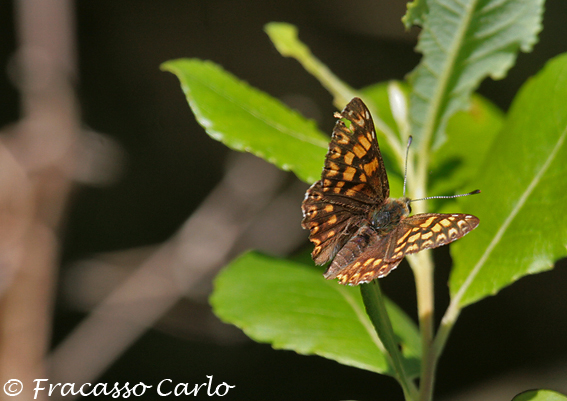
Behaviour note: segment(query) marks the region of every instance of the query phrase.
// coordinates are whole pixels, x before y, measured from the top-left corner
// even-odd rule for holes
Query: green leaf
[[[478,95],[473,95],[470,108],[465,111],[459,111],[450,118],[448,122],[446,132],[448,139],[440,148],[436,150],[432,158],[430,168],[431,172],[428,196],[443,195],[452,195],[458,192],[468,192],[480,187],[475,179],[479,171],[483,167],[482,163],[496,136],[502,128],[504,117],[502,111],[489,101]],[[454,207],[456,202],[440,202],[449,205],[451,212],[459,212]]]
[[[387,362],[383,348],[365,311],[358,288],[341,286],[334,281],[324,280],[320,270],[298,263],[273,258],[249,252],[235,260],[216,277],[214,291],[210,300],[214,311],[223,321],[234,324],[256,341],[271,343],[274,348],[293,350],[304,355],[315,354],[348,365],[380,373],[392,375],[393,371]],[[402,346],[406,371],[412,377],[417,375],[419,370],[420,346],[419,334],[413,322],[393,303],[388,302],[388,308],[396,334]]]
[[[415,0],[408,3],[407,6],[407,11],[402,20],[407,30],[409,29],[414,25],[422,26],[424,22],[424,18],[428,11],[428,6],[426,0]]]
[[[567,396],[561,394],[557,392],[550,390],[531,390],[522,393],[514,397],[512,401],[567,401]]]
[[[189,103],[198,121],[212,138],[221,141],[234,150],[250,152],[276,165],[284,170],[291,170],[301,179],[309,183],[319,179],[328,145],[329,138],[320,132],[313,121],[308,120],[276,99],[238,79],[212,62],[195,59],[177,59],[162,64],[161,69],[174,73],[178,78]]]
[[[423,55],[422,61],[410,76],[412,91],[410,99],[410,110],[412,133],[417,141],[428,149],[432,144],[435,148],[441,145],[445,139],[444,130],[449,117],[457,111],[467,107],[470,95],[482,80],[489,75],[496,80],[502,78],[513,64],[519,49],[525,52],[530,51],[537,40],[537,34],[541,29],[541,22],[544,0],[427,0],[428,13],[423,17],[420,13],[418,20],[423,19],[423,27],[417,48]]]
[[[396,377],[402,387],[406,399],[415,399],[418,391],[411,379],[405,371],[404,364],[404,360],[399,348],[399,344],[393,329],[392,321],[387,309],[386,299],[383,295],[378,280],[371,281],[371,283],[360,285],[361,295],[368,315],[376,330],[385,350],[388,361],[396,373]]]
[[[549,61],[544,69],[524,85],[515,99],[503,128],[491,147],[475,182],[483,193],[463,200],[464,210],[478,216],[481,222],[479,228],[452,247],[453,258],[455,263],[450,280],[452,301],[462,306],[472,303],[497,291],[526,275],[551,269],[555,261],[567,255],[567,215],[564,210],[567,202],[567,109],[564,103],[567,98],[567,53]]]
[[[360,92],[364,98],[370,100],[369,106],[374,120],[380,119],[394,134],[399,139],[399,131],[395,120],[393,116],[388,91],[388,82],[382,82],[361,89]],[[396,197],[402,196],[403,178],[403,174],[394,151],[384,136],[382,131],[378,130],[377,134],[380,149],[388,175],[391,193],[391,196]],[[403,83],[398,83],[402,90],[406,88]]]
[[[479,187],[473,179],[483,165],[479,162],[484,159],[496,135],[500,132],[503,122],[504,116],[501,110],[487,99],[475,94],[472,98],[471,107],[467,110],[458,112],[451,117],[448,123],[446,132],[449,139],[433,154],[430,167],[431,171],[427,196],[442,195],[452,195],[458,190],[470,191]],[[371,99],[374,106],[373,112],[399,136],[399,131],[391,109],[390,100],[388,96],[388,83],[379,83],[359,90],[365,97]],[[392,196],[397,197],[402,196],[403,173],[395,161],[394,153],[386,140],[379,140],[381,151],[388,173]],[[455,207],[455,202],[442,201],[438,204],[448,204],[451,212],[459,212]],[[408,86],[401,82],[396,82],[405,93],[409,92]]]

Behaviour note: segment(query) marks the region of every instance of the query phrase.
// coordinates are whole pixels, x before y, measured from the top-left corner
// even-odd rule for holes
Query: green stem
[[[386,309],[385,300],[382,295],[378,280],[374,280],[372,283],[361,285],[361,292],[366,309],[379,337],[387,351],[386,355],[389,361],[389,365],[393,367],[395,376],[402,388],[405,396],[406,401],[410,401],[417,400],[417,396],[418,392],[416,386],[406,372],[403,363],[403,357],[396,339],[390,319]]]
[[[265,25],[265,31],[269,36],[279,53],[285,57],[291,57],[299,61],[306,70],[318,79],[321,83],[334,97],[334,102],[337,107],[342,108],[351,99],[356,96],[356,92],[331,72],[328,67],[315,57],[307,46],[299,40],[296,26],[286,23],[272,22]]]
[[[441,323],[437,334],[435,338],[433,346],[434,352],[437,358],[439,358],[443,350],[446,343],[448,337],[457,319],[460,314],[460,309],[453,309],[449,307],[446,312],[443,318]]]
[[[408,255],[407,259],[411,266],[414,273],[416,288],[418,313],[422,343],[422,352],[420,386],[419,401],[428,401],[432,400],[435,377],[435,371],[439,355],[435,351],[433,346],[434,336],[434,268],[431,251],[423,251],[413,255]],[[415,179],[411,188],[414,199],[425,197],[427,187],[430,141],[433,131],[429,129],[418,151],[417,170],[415,174]],[[416,202],[414,209],[416,214],[426,212],[426,202]],[[411,172],[414,176],[413,163]]]
[[[461,297],[464,292],[459,291],[452,299],[443,317],[437,334],[435,340],[434,344],[434,348],[435,354],[439,357],[443,350],[449,335],[460,314],[461,309],[460,305]]]
[[[416,287],[418,311],[422,344],[422,353],[419,401],[428,401],[432,399],[434,381],[435,377],[435,369],[437,361],[437,356],[432,351],[432,347],[434,335],[434,287],[433,279],[434,267],[430,251],[424,251],[414,255],[408,255],[408,259],[414,272]]]

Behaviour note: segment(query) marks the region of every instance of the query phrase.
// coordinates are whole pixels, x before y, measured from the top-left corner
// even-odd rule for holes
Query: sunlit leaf
[[[479,188],[477,183],[473,180],[482,166],[481,160],[483,160],[493,141],[496,134],[500,132],[504,117],[502,111],[486,99],[478,95],[473,95],[471,105],[467,110],[458,112],[451,117],[447,126],[446,132],[448,139],[431,157],[430,175],[429,186],[427,195],[452,195],[458,190],[469,191]],[[371,99],[376,108],[372,110],[389,126],[398,134],[398,128],[392,113],[387,91],[388,83],[380,83],[361,89],[361,93]],[[392,196],[397,197],[402,196],[403,172],[393,161],[393,153],[387,142],[379,139],[382,154],[388,173]],[[404,83],[398,82],[399,87],[407,94],[409,90]],[[440,206],[449,202],[441,201],[430,210],[439,210]],[[459,212],[454,203],[450,202],[450,211]],[[414,145],[412,151],[416,151]]]
[[[321,270],[299,263],[272,258],[254,253],[248,253],[235,260],[217,276],[211,302],[215,313],[224,321],[238,326],[250,337],[256,341],[270,343],[274,348],[293,350],[301,354],[314,354],[338,361],[343,364],[381,373],[392,375],[392,371],[383,352],[383,348],[365,311],[358,288],[341,286],[335,281],[328,281],[323,278]],[[415,377],[419,371],[420,345],[419,335],[415,324],[398,308],[390,302],[387,306],[395,332],[401,344],[408,374]]]
[[[423,53],[422,61],[411,74],[410,81],[412,92],[410,99],[410,113],[412,133],[418,143],[424,142],[428,149],[432,143],[437,148],[445,139],[444,131],[449,117],[459,110],[466,108],[471,94],[481,81],[488,76],[498,79],[503,77],[514,62],[520,49],[525,52],[530,51],[537,39],[537,33],[540,31],[544,0],[428,0],[426,5],[422,2],[411,3],[421,11],[408,11],[414,13],[411,19],[422,23],[423,28],[416,49]],[[428,8],[425,16],[423,7]]]
[[[567,401],[567,396],[551,390],[531,390],[522,393],[514,397],[512,401]]]
[[[543,70],[525,84],[516,97],[502,129],[487,155],[475,183],[482,189],[482,194],[464,199],[464,209],[480,218],[480,226],[463,240],[457,242],[452,249],[455,264],[450,280],[451,296],[462,306],[472,303],[497,291],[526,275],[551,269],[557,260],[567,255],[567,214],[564,209],[567,202],[567,108],[564,103],[567,98],[567,53],[550,61]]]
[[[407,30],[414,25],[422,26],[424,22],[424,18],[428,11],[428,5],[426,0],[415,0],[407,3],[407,11],[402,20]]]
[[[469,109],[455,113],[449,120],[446,131],[448,140],[432,155],[430,169],[430,182],[428,196],[441,195],[453,195],[457,192],[469,192],[476,189],[481,189],[475,180],[479,172],[483,167],[482,160],[484,160],[496,136],[501,130],[504,118],[503,112],[490,102],[479,95],[473,95]],[[454,208],[456,202],[446,202],[440,200],[441,204],[450,203],[448,211],[456,212],[461,211]]]
[[[222,142],[233,149],[252,153],[283,169],[292,171],[301,179],[310,183],[319,179],[329,139],[319,131],[313,121],[308,120],[276,99],[238,79],[212,62],[195,59],[180,59],[165,62],[161,68],[177,75],[191,108],[197,119],[211,137]]]
[[[297,27],[291,24],[279,22],[269,22],[264,28],[270,39],[282,56],[287,57],[293,57],[329,91],[335,99],[334,104],[341,110],[356,94],[352,88],[342,81],[323,63],[314,56],[308,46],[299,40]]]

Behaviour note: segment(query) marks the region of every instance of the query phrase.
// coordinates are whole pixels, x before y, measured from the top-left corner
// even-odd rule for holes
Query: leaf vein
[[[522,194],[520,198],[493,238],[479,260],[471,271],[455,296],[453,302],[459,303],[467,290],[484,265],[491,253],[501,240],[509,226],[528,200],[529,197],[546,172],[549,167],[554,160],[563,144],[567,135],[567,127],[564,127],[562,133],[553,149],[540,169]]]

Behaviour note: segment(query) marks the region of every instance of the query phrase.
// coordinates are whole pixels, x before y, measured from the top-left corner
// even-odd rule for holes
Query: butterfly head
[[[389,197],[379,208],[377,208],[371,212],[371,222],[374,228],[383,233],[386,233],[399,224],[399,222],[410,214],[411,210],[410,204],[411,200],[406,197],[394,199]]]

